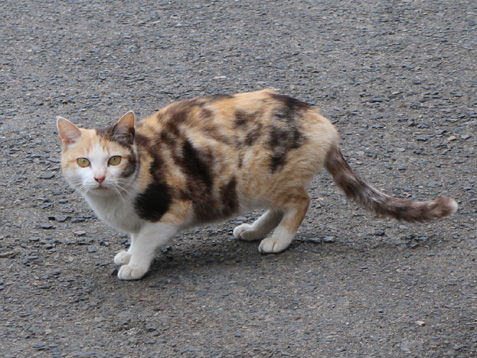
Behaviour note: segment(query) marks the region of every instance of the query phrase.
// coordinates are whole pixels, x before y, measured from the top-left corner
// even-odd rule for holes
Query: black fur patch
[[[261,125],[257,125],[257,126],[251,129],[246,136],[244,141],[245,145],[249,146],[253,146],[261,136],[262,135],[261,131],[262,131]]]
[[[150,172],[154,180],[147,188],[144,192],[138,195],[135,200],[135,210],[142,219],[155,222],[159,221],[162,217],[169,209],[172,200],[169,187],[165,184],[159,174],[161,166],[161,160],[157,156],[151,165]]]
[[[222,187],[220,191],[221,200],[223,207],[222,213],[221,217],[227,217],[231,215],[236,212],[237,212],[238,208],[238,199],[236,190],[237,182],[235,176],[230,182]]]
[[[246,127],[247,123],[249,123],[250,119],[250,116],[245,112],[240,110],[236,110],[238,111],[235,111],[235,121],[234,123],[236,128],[240,129]]]
[[[274,93],[270,93],[270,96],[277,101],[282,103],[283,107],[288,108],[293,111],[309,109],[313,106],[309,104],[301,101],[292,97],[280,94]]]
[[[271,150],[270,168],[272,172],[276,172],[280,170],[286,162],[288,151],[298,148],[302,145],[305,138],[301,131],[297,120],[297,116],[301,115],[301,111],[311,107],[310,105],[287,96],[275,94],[270,95],[281,104],[275,111],[271,119],[271,126],[269,132],[268,144]]]
[[[141,218],[149,221],[156,222],[160,220],[164,214],[168,211],[171,201],[169,190],[167,186],[160,182],[155,182],[148,187],[145,192],[142,193],[136,197],[135,204],[136,211]]]
[[[238,207],[238,199],[236,189],[237,183],[235,178],[232,178],[229,183],[226,184],[220,188],[219,196],[218,200],[213,199],[210,195],[197,197],[195,195],[192,199],[196,219],[198,223],[204,223],[214,221],[218,219],[224,219],[230,217],[232,214],[237,213]]]
[[[135,210],[142,219],[155,222],[159,221],[168,210],[172,201],[170,190],[163,180],[160,173],[162,169],[162,161],[155,150],[153,141],[148,137],[138,133],[135,138],[135,142],[139,152],[145,151],[154,159],[149,170],[153,180],[149,185],[144,192],[138,195],[135,200]]]
[[[205,185],[206,188],[210,189],[213,184],[213,179],[208,163],[214,159],[209,154],[201,153],[193,147],[193,146],[189,141],[185,141],[182,150],[182,156],[180,164],[191,181],[191,186],[201,185]]]
[[[259,122],[257,122],[257,116],[260,114],[254,113],[247,113],[242,110],[235,110],[235,116],[234,125],[235,129],[244,134],[245,136],[243,140],[238,142],[241,147],[243,143],[247,146],[251,146],[255,144],[262,134],[262,124]]]

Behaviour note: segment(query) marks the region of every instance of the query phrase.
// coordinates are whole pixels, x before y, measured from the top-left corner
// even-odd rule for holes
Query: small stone
[[[162,253],[166,253],[172,249],[171,246],[166,246],[162,248],[161,251]]]
[[[51,224],[43,224],[39,226],[41,227],[40,228],[44,229],[45,230],[49,230],[54,229],[54,226]]]
[[[56,176],[53,174],[48,174],[41,176],[38,178],[48,180],[53,178]]]
[[[98,251],[98,247],[94,245],[88,246],[88,249],[87,249],[89,253],[93,253]]]
[[[420,320],[419,320],[415,322],[418,326],[425,326],[426,323],[424,321]]]
[[[315,244],[321,244],[321,239],[319,238],[310,238],[306,240],[309,242]]]
[[[370,103],[379,103],[385,101],[381,98],[371,98],[370,101]]]
[[[452,136],[454,135],[448,137],[448,141],[452,141],[456,140],[456,136]]]
[[[69,220],[69,216],[58,216],[54,218],[56,219],[55,220],[59,222],[65,222],[68,218]]]
[[[331,243],[335,242],[335,238],[332,236],[328,236],[324,238],[323,241],[325,243]]]
[[[152,325],[147,325],[146,328],[147,331],[152,332],[157,330],[157,327]]]

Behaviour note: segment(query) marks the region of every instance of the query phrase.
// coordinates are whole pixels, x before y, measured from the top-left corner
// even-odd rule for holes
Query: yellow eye
[[[77,164],[81,167],[86,167],[90,166],[90,161],[86,158],[78,158],[77,160]]]
[[[120,164],[122,158],[120,157],[122,156],[113,156],[109,159],[108,164],[109,165],[115,166],[119,164]]]

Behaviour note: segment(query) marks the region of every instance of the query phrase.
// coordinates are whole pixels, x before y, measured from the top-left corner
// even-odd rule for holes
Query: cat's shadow
[[[176,247],[173,244],[171,249],[165,253],[161,252],[158,253],[149,271],[142,279],[150,283],[172,283],[182,276],[191,277],[195,275],[213,275],[214,271],[221,272],[229,270],[234,270],[238,268],[251,267],[255,268],[260,267],[265,264],[268,265],[278,264],[282,260],[286,260],[286,256],[294,256],[298,247],[304,244],[303,242],[295,241],[288,250],[278,254],[271,254],[263,255],[258,252],[259,241],[253,242],[249,242],[237,240],[225,240],[221,243],[209,243],[205,240],[189,247],[184,246]],[[197,250],[197,246],[200,246],[200,250]]]

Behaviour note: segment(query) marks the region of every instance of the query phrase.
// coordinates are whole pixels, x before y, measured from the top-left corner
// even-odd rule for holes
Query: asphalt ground
[[[473,1],[207,1],[21,1],[5,0],[0,3],[0,264],[0,355],[4,357],[477,357],[476,125],[477,119],[477,4]],[[429,223],[410,224],[376,218],[347,201],[326,172],[317,176],[310,187],[311,207],[294,243],[281,255],[259,255],[257,243],[239,242],[232,237],[233,226],[253,219],[257,213],[186,232],[159,253],[150,273],[141,281],[119,282],[112,257],[127,245],[128,238],[98,221],[79,195],[71,190],[61,176],[55,119],[58,114],[87,127],[111,124],[130,109],[142,118],[173,101],[209,94],[249,91],[271,87],[320,107],[341,132],[343,152],[352,167],[374,186],[394,196],[425,199],[449,194],[461,204],[456,216]]]

